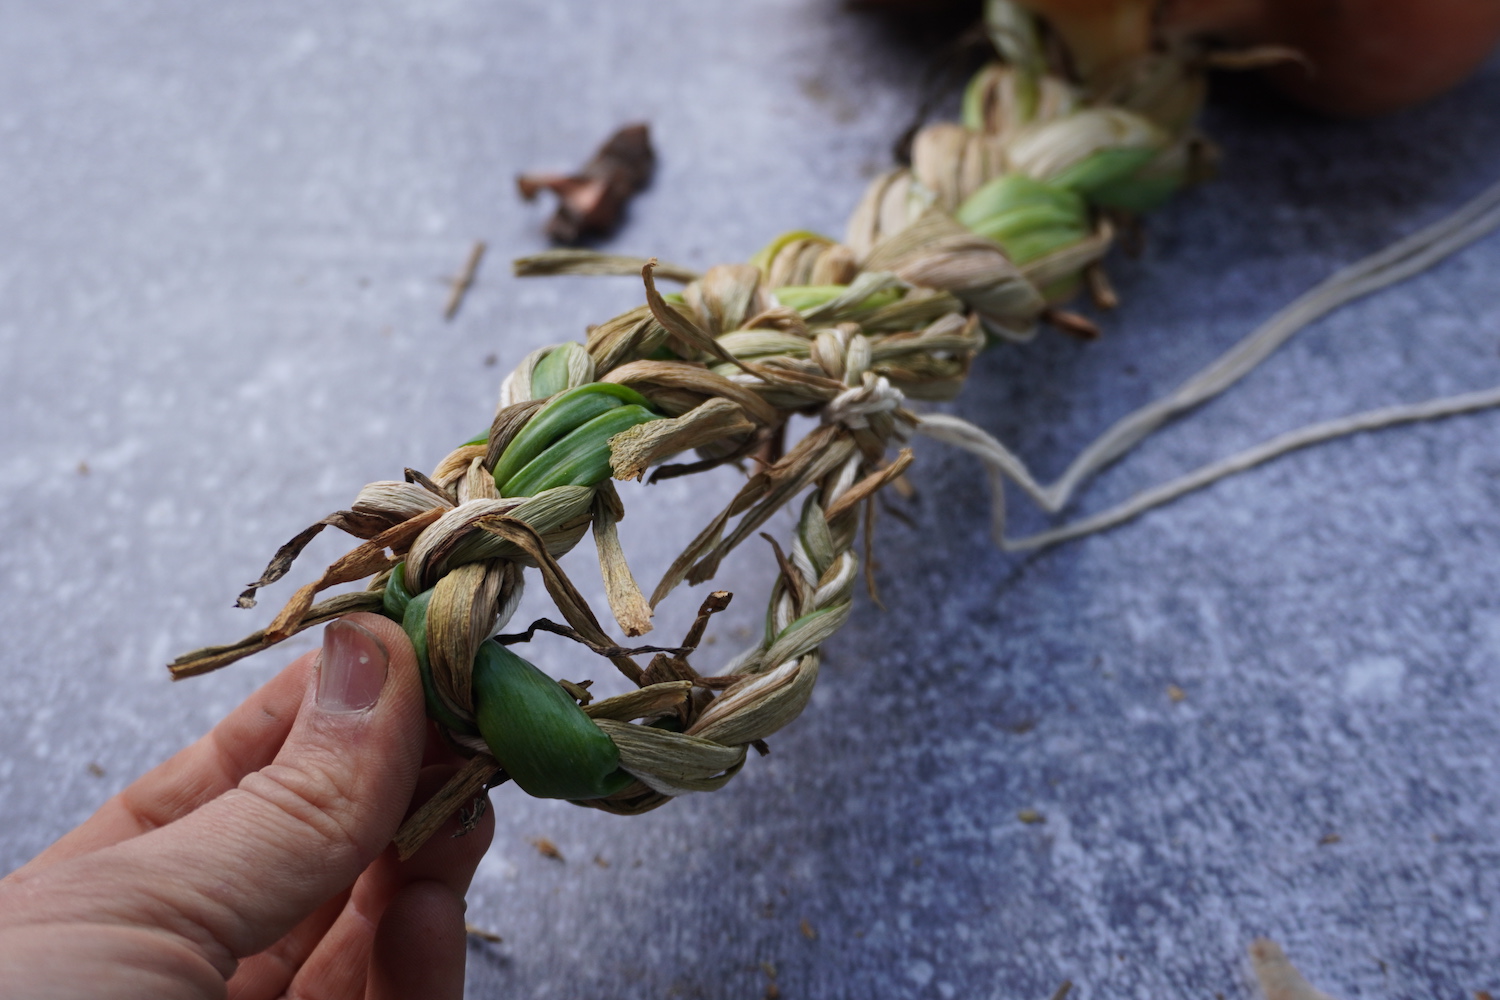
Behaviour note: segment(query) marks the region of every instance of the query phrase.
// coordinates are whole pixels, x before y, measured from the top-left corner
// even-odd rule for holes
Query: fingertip
[[[372,952],[367,994],[368,1000],[402,1000],[416,996],[438,1000],[462,1000],[467,941],[464,919],[465,905],[462,896],[441,881],[423,879],[405,884],[392,898],[380,922]]]

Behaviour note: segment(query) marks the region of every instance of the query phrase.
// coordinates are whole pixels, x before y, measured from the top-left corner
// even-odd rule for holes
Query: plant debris
[[[542,856],[565,864],[565,858],[554,842],[544,837],[533,838],[530,842]]]
[[[800,933],[809,941],[816,940],[818,936],[816,929],[812,926],[808,920],[804,918],[800,921],[799,928]]]
[[[1043,814],[1034,809],[1027,808],[1018,811],[1017,817],[1020,822],[1027,824],[1040,824],[1045,822],[1045,818]]]
[[[763,960],[759,963],[761,970],[766,976],[768,980],[763,996],[767,1000],[779,1000],[781,994],[776,981],[777,970],[772,962]]]
[[[491,943],[503,943],[503,939],[501,935],[478,926],[472,923],[465,923],[465,930],[467,935]]]
[[[531,201],[543,190],[550,190],[558,196],[558,207],[547,227],[548,237],[560,244],[575,244],[587,236],[609,236],[618,227],[627,201],[648,185],[654,172],[655,154],[650,142],[648,126],[642,122],[622,127],[602,145],[590,161],[574,174],[529,173],[518,175],[517,188],[524,200]]]
[[[1258,938],[1249,945],[1249,952],[1253,969],[1267,1000],[1335,1000],[1331,996],[1314,988],[1289,961],[1279,945],[1267,938]]]
[[[474,243],[462,269],[452,281],[448,298],[444,310],[444,319],[450,321],[455,317],[474,279],[487,247],[486,243],[481,240]]]

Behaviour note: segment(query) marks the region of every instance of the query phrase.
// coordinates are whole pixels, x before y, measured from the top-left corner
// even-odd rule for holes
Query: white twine
[[[976,454],[989,470],[993,488],[993,528],[996,541],[1007,550],[1036,549],[1112,527],[1185,494],[1298,449],[1348,435],[1401,424],[1446,417],[1500,406],[1500,387],[1421,402],[1381,408],[1299,428],[1141,493],[1106,511],[1054,529],[1018,539],[1006,538],[1003,481],[1009,478],[1048,514],[1061,511],[1081,485],[1104,467],[1122,457],[1167,422],[1230,388],[1301,330],[1338,307],[1415,276],[1500,227],[1500,186],[1499,182],[1445,218],[1340,271],[1289,304],[1173,392],[1125,416],[1081,452],[1053,484],[1042,486],[1017,456],[987,432],[958,418],[938,413],[922,417],[916,431]]]

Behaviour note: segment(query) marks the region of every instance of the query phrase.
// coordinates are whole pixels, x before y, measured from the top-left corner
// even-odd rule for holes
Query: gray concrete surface
[[[967,458],[930,443],[920,449],[912,527],[885,520],[879,569],[888,613],[864,601],[834,643],[812,708],[724,791],[629,820],[499,792],[499,833],[472,892],[471,916],[506,940],[471,949],[471,997],[744,998],[763,995],[771,962],[783,998],[1042,998],[1070,977],[1081,999],[1253,996],[1243,947],[1270,933],[1316,983],[1340,998],[1457,997],[1500,988],[1500,603],[1496,414],[1356,438],[1290,457],[1107,534],[1032,558],[1007,558],[987,545],[983,480]],[[511,178],[521,168],[574,166],[616,124],[643,117],[654,125],[662,171],[610,248],[702,265],[741,258],[786,227],[835,231],[915,105],[922,60],[896,38],[825,1],[560,3],[445,0],[228,5],[162,0],[0,3],[0,492],[0,867],[18,865],[150,765],[199,734],[312,638],[206,678],[173,686],[162,666],[177,651],[249,632],[342,544],[330,537],[253,613],[229,605],[278,543],[373,480],[431,463],[486,422],[500,375],[525,352],[637,303],[632,281],[516,281],[504,258],[540,247],[544,209],[516,202]],[[1146,255],[1114,265],[1124,304],[1095,346],[1055,338],[986,356],[957,408],[1052,473],[1109,420],[1175,383],[1321,275],[1444,213],[1500,174],[1500,65],[1432,106],[1376,122],[1328,124],[1233,87],[1207,120],[1226,150],[1224,176],[1153,218]],[[1491,239],[1418,279],[1317,324],[1234,392],[1150,444],[1084,499],[1085,511],[1284,428],[1361,408],[1494,384],[1500,377],[1500,240]],[[727,477],[629,493],[628,543],[646,580],[734,487]],[[750,550],[725,571],[740,599],[715,632],[726,652],[755,623],[770,575],[766,553]],[[457,322],[440,321],[445,284],[477,237],[495,248]],[[558,640],[534,654],[555,671],[585,669]],[[689,593],[665,617],[663,635],[677,632],[697,597]],[[566,863],[540,857],[533,837],[553,839]]]

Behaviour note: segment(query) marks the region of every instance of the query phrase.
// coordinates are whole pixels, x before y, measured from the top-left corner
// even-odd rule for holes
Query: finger
[[[422,689],[410,644],[398,626],[381,616],[360,613],[328,625],[318,665],[288,737],[271,764],[246,776],[237,787],[172,824],[65,865],[76,875],[79,865],[128,889],[106,895],[93,891],[87,902],[101,916],[158,928],[187,940],[226,978],[234,972],[236,960],[267,948],[334,894],[348,887],[388,844],[412,795],[424,743],[425,721]],[[52,905],[84,906],[84,900],[54,898]]]
[[[462,1000],[467,940],[464,922],[465,904],[462,896],[443,882],[424,880],[406,884],[390,902],[377,934],[369,974],[367,1000],[398,1000],[418,996],[434,1000]]]
[[[316,661],[317,650],[297,659],[243,702],[207,734],[143,776],[105,803],[92,817],[53,844],[26,867],[33,870],[106,847],[170,823],[235,787],[244,776],[272,762],[294,721]]]
[[[296,977],[294,995],[327,1000],[364,996],[365,975],[370,966],[376,928],[383,925],[390,903],[407,885],[431,880],[445,885],[461,900],[492,838],[495,823],[487,808],[484,816],[470,832],[459,837],[460,821],[455,815],[407,862],[398,862],[392,850],[384,853],[358,883],[345,910]],[[414,800],[419,803],[442,787],[457,769],[451,766],[424,768]]]
[[[423,768],[439,765],[451,765],[456,768],[462,766],[465,760],[455,749],[453,745],[440,733],[436,724],[430,724],[423,759]]]
[[[264,951],[243,961],[227,985],[229,1000],[273,1000],[283,996],[289,983],[323,939],[348,902],[350,892],[338,894],[312,913],[285,936]]]

